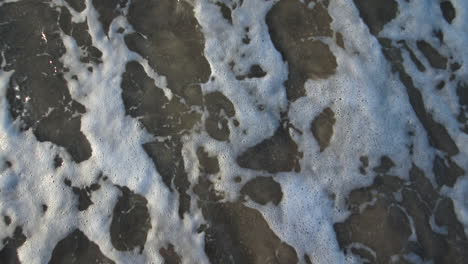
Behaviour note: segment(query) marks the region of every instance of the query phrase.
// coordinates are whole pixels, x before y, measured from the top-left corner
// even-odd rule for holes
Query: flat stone
[[[98,245],[92,241],[89,240],[83,232],[76,228],[74,231],[58,242],[53,251],[49,264],[88,264],[92,263],[109,264],[114,264],[115,262],[105,256],[101,251]]]
[[[281,202],[283,195],[281,188],[281,185],[277,182],[271,177],[259,176],[247,182],[241,189],[240,193],[249,197],[255,202],[262,205],[265,205],[270,202],[277,205]]]
[[[145,197],[131,191],[126,187],[119,187],[122,193],[114,207],[112,220],[110,228],[110,235],[112,244],[118,251],[130,251],[139,248],[140,255],[142,253],[146,242],[148,232],[151,227],[151,221],[147,205],[147,201]]]

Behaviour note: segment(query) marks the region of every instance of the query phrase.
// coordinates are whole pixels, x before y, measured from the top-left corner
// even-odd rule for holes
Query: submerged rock
[[[12,238],[8,237],[4,239],[3,240],[3,247],[0,251],[0,259],[1,263],[10,264],[21,264],[17,253],[17,249],[22,246],[25,242],[26,241],[26,237],[23,233],[22,227],[17,226],[15,229]]]
[[[94,242],[89,240],[83,232],[77,229],[58,242],[53,251],[49,264],[87,264],[91,263],[110,264],[114,264],[115,262],[105,256],[100,250],[99,246]]]
[[[272,41],[277,50],[281,53],[283,58],[288,64],[289,72],[288,79],[285,84],[288,99],[293,101],[305,95],[304,83],[309,79],[322,79],[327,78],[334,73],[337,66],[336,59],[327,44],[313,37],[333,37],[333,32],[330,26],[332,19],[328,12],[327,7],[321,2],[315,4],[313,8],[308,8],[305,4],[298,0],[283,0],[277,2],[268,13],[266,19]]]
[[[348,254],[354,254],[371,263],[387,263],[391,260],[407,261],[411,262],[408,257],[410,253],[423,261],[438,263],[463,263],[468,255],[465,249],[468,245],[468,241],[461,224],[457,219],[451,199],[440,195],[425,176],[422,170],[414,165],[410,171],[410,180],[406,181],[394,176],[377,176],[371,186],[354,190],[349,195],[349,208],[353,214],[343,222],[334,225],[340,247]],[[435,231],[431,219],[435,219],[436,223],[448,231],[445,235]],[[415,229],[415,239],[409,238]]]
[[[236,161],[240,167],[258,170],[263,170],[272,173],[291,171],[300,171],[300,166],[299,161],[302,157],[302,153],[298,151],[298,147],[287,130],[280,126],[272,137],[266,139],[254,146],[248,149],[237,157]]]
[[[129,49],[138,53],[144,58],[148,60],[150,66],[157,72],[162,75],[166,76],[168,83],[168,87],[176,94],[183,96],[185,90],[194,84],[206,82],[211,74],[211,69],[204,55],[204,38],[197,20],[194,15],[192,6],[186,1],[161,0],[155,1],[135,0],[130,3],[127,19],[134,28],[136,32],[126,36],[125,41]]]
[[[259,176],[247,182],[242,188],[240,192],[242,195],[246,195],[250,197],[254,202],[264,205],[270,202],[277,205],[281,202],[283,194],[281,189],[281,185],[277,182],[271,177],[267,177]]]
[[[147,205],[147,201],[145,197],[134,193],[126,187],[119,187],[122,193],[114,207],[112,220],[110,228],[110,235],[112,244],[118,251],[128,251],[136,249],[134,248],[139,248],[139,252],[142,253],[146,242],[148,232],[151,227],[151,221]]]
[[[333,135],[333,127],[336,121],[334,113],[328,106],[317,116],[313,119],[311,126],[311,130],[313,135],[317,141],[320,147],[320,152],[323,152],[329,145],[331,139]]]
[[[9,104],[9,110],[12,117],[21,121],[21,130],[27,130],[31,128],[38,141],[49,141],[65,148],[75,162],[81,162],[88,159],[92,153],[90,144],[81,130],[81,115],[86,112],[85,107],[71,98],[64,75],[67,70],[61,62],[61,57],[66,51],[60,35],[60,29],[58,23],[60,12],[50,6],[47,1],[18,1],[20,2],[4,3],[0,6],[0,50],[5,60],[5,65],[2,70],[6,71],[15,70],[10,80],[6,96]]]
[[[164,260],[164,264],[179,264],[183,261],[181,261],[181,257],[175,252],[174,247],[172,244],[169,244],[167,248],[161,248],[159,251]]]

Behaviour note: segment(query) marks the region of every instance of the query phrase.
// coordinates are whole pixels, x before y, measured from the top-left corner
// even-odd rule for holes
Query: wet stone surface
[[[68,179],[67,178],[64,182],[66,186],[70,187],[75,195],[78,196],[78,204],[77,206],[79,211],[83,211],[89,208],[93,203],[91,199],[92,192],[95,191],[99,190],[101,186],[97,183],[94,183],[89,186],[84,186],[86,187],[81,188],[74,186],[72,186],[72,182]]]
[[[181,96],[184,94],[185,89],[194,84],[206,82],[211,72],[209,65],[203,54],[203,49],[204,39],[197,21],[194,16],[191,6],[185,1],[175,1],[169,0],[153,1],[135,0],[130,3],[129,11],[127,18],[134,28],[136,32],[126,36],[125,40],[129,49],[136,52],[147,59],[152,68],[156,70],[159,74],[166,76],[169,88],[175,93]]]
[[[5,263],[10,264],[20,264],[19,257],[18,259],[17,249],[23,245],[27,239],[23,232],[22,228],[18,226],[15,229],[12,237],[8,237],[2,240],[3,247],[0,251],[0,260]]]
[[[281,125],[276,131],[273,136],[248,149],[237,158],[237,162],[240,167],[256,170],[263,170],[272,173],[291,171],[300,171],[300,166],[299,161],[302,156],[302,153],[298,151],[297,145],[291,137],[288,131],[284,128]]]
[[[404,262],[412,263],[410,255],[414,254],[421,260],[437,263],[462,263],[467,256],[466,248],[468,241],[459,222],[455,216],[451,199],[440,195],[418,167],[413,166],[409,173],[410,181],[404,181],[397,177],[386,175],[377,177],[371,186],[351,191],[349,198],[349,208],[353,213],[345,222],[335,224],[335,229],[340,246],[349,254],[354,254],[359,256],[368,263],[387,263],[392,259],[398,259]],[[436,225],[446,228],[448,233],[444,234],[435,232],[431,226],[431,217],[435,217]],[[414,229],[416,239],[410,238]]]
[[[60,12],[50,7],[46,1],[23,1],[15,3],[7,3],[0,6],[0,49],[7,64],[1,69],[5,71],[15,70],[11,78],[6,96],[10,105],[9,111],[13,118],[22,121],[21,129],[26,130],[31,128],[39,141],[49,141],[65,148],[76,163],[89,159],[92,153],[91,147],[84,134],[80,131],[81,121],[80,115],[86,112],[85,107],[71,98],[64,75],[67,70],[63,66],[60,60],[65,50],[60,34],[60,28],[57,22],[61,16]]]
[[[327,7],[323,2],[319,2],[312,8],[307,7],[305,4],[295,0],[284,0],[276,3],[266,16],[266,21],[268,26],[271,39],[276,48],[281,53],[284,60],[288,63],[289,73],[288,79],[285,84],[288,98],[293,101],[305,95],[304,83],[309,79],[321,79],[326,78],[334,74],[337,66],[336,59],[327,44],[318,39],[320,37],[333,37],[333,32],[330,27],[332,19],[328,13]]]
[[[281,185],[277,182],[271,177],[267,177],[259,176],[247,182],[241,189],[240,193],[247,196],[255,202],[264,205],[270,202],[277,205],[281,202],[283,194],[281,189]]]
[[[164,264],[180,264],[181,262],[181,257],[175,252],[174,247],[172,244],[170,244],[166,247],[168,248],[161,248],[159,251],[164,260]]]
[[[134,193],[126,187],[118,187],[122,193],[114,207],[112,220],[110,228],[110,235],[112,244],[118,251],[128,251],[138,249],[140,254],[143,252],[147,237],[147,233],[151,228],[151,219],[148,210],[146,197]]]
[[[320,147],[320,152],[324,151],[328,146],[333,135],[333,127],[336,121],[334,113],[331,109],[327,107],[313,120],[311,126],[311,130],[313,135],[317,141]]]
[[[115,262],[103,255],[98,245],[92,241],[90,241],[84,233],[78,229],[76,229],[60,241],[56,245],[52,253],[52,257],[48,263],[51,264],[61,264],[65,263],[74,264],[86,264],[91,263],[110,264],[114,264]]]

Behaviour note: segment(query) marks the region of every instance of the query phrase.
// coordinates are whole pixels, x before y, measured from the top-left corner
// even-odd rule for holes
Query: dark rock
[[[353,214],[343,223],[339,223],[335,224],[335,229],[340,247],[353,247],[352,243],[361,243],[372,249],[376,254],[377,259],[375,263],[388,263],[392,256],[402,252],[411,233],[409,221],[404,212],[397,206],[389,204],[384,201],[379,200],[373,205],[368,207],[360,214]]]
[[[211,74],[210,66],[204,56],[204,38],[197,21],[193,13],[192,7],[185,1],[162,0],[156,1],[135,0],[131,2],[127,18],[130,23],[137,32],[126,36],[125,41],[129,49],[138,53],[148,60],[150,66],[157,72],[162,75],[166,76],[168,83],[168,87],[176,94],[183,96],[186,88],[194,84],[206,82]],[[144,38],[139,34],[144,34]]]
[[[161,176],[166,186],[172,191],[174,185],[179,194],[179,215],[182,219],[185,212],[189,212],[190,208],[190,196],[186,193],[190,186],[190,182],[188,180],[184,165],[184,161],[181,153],[182,145],[178,139],[172,138],[161,142],[157,141],[147,143],[142,146],[153,161],[157,170]]]
[[[431,45],[427,42],[423,40],[420,40],[416,43],[418,48],[423,54],[426,57],[430,64],[433,68],[442,69],[446,69],[448,60],[443,56]]]
[[[228,24],[232,24],[232,20],[231,9],[225,4],[221,2],[217,2],[216,5],[220,7],[220,10],[224,19],[225,19],[230,23]]]
[[[383,29],[384,25],[391,21],[396,17],[398,10],[398,5],[397,1],[393,0],[353,0],[356,6],[362,19],[368,26],[371,34],[376,35]]]
[[[69,179],[65,179],[65,184],[72,189],[73,193],[78,196],[78,204],[77,206],[79,211],[83,211],[89,209],[87,208],[93,204],[93,203],[91,199],[92,192],[97,190],[100,189],[100,185],[96,183],[89,185],[91,186],[86,186],[82,188],[77,187],[73,186],[72,185],[71,181]]]
[[[56,169],[62,166],[63,162],[63,160],[57,153],[54,158],[54,168],[56,168]]]
[[[174,96],[169,102],[162,89],[158,87],[154,84],[154,80],[148,77],[142,66],[135,61],[127,63],[125,72],[123,73],[121,85],[122,89],[122,97],[125,109],[127,114],[139,120],[150,133],[159,136],[173,136],[188,130],[192,128],[200,119],[201,115],[191,110],[190,107],[183,103],[179,96]]]
[[[247,263],[298,264],[298,258],[294,248],[279,239],[275,233],[270,229],[267,223],[259,212],[251,208],[245,206],[239,203],[205,203],[202,207],[202,211],[205,218],[209,221],[209,226],[205,232],[205,251],[209,259],[212,264],[233,263],[243,264]]]
[[[115,262],[106,257],[100,250],[99,246],[95,243],[91,241],[87,238],[85,234],[78,229],[77,229],[58,242],[53,251],[49,264],[88,264],[92,263],[109,264],[114,264]]]
[[[17,249],[23,245],[26,240],[26,236],[23,233],[22,227],[17,226],[14,231],[13,237],[8,237],[2,240],[4,246],[3,247],[0,251],[0,259],[1,263],[10,264],[21,264],[21,263],[18,257],[17,250]]]
[[[220,92],[216,91],[205,95],[204,102],[209,115],[205,122],[205,128],[208,134],[213,138],[220,141],[225,141],[229,140],[230,132],[228,125],[229,119],[235,115],[235,110],[234,106],[230,100]]]
[[[458,178],[464,174],[464,170],[461,168],[453,161],[449,158],[446,162],[442,157],[436,156],[433,163],[433,170],[435,177],[436,181],[439,186],[446,185],[450,187],[453,187]]]
[[[287,130],[280,126],[272,137],[268,138],[256,145],[248,149],[237,157],[236,161],[240,167],[258,170],[263,170],[272,173],[282,172],[295,170],[296,171],[300,171],[300,166],[299,161],[302,157],[302,153],[298,151],[297,145],[290,136]]]
[[[440,4],[440,8],[442,12],[444,18],[447,22],[451,24],[453,20],[456,16],[456,11],[451,2],[449,1],[442,1]]]
[[[49,141],[65,148],[71,156],[75,162],[81,162],[88,159],[92,152],[91,147],[85,136],[81,131],[81,114],[86,112],[85,107],[72,99],[68,90],[66,81],[63,76],[65,70],[60,59],[65,52],[65,48],[62,41],[57,23],[60,13],[46,2],[38,1],[20,1],[22,2],[6,3],[0,7],[0,25],[9,25],[0,27],[0,49],[4,55],[6,64],[4,71],[16,70],[11,77],[6,97],[9,103],[9,111],[13,118],[22,120],[21,130],[26,130],[31,128],[38,141]]]
[[[172,244],[169,244],[167,248],[161,248],[159,251],[164,260],[164,264],[180,264],[181,262],[181,257],[175,252],[174,247]]]
[[[440,150],[445,152],[451,156],[456,155],[460,151],[444,126],[434,120],[431,114],[426,111],[422,95],[418,88],[416,88],[411,76],[406,71],[403,65],[403,59],[401,53],[401,49],[397,48],[392,44],[392,40],[383,38],[378,38],[379,41],[382,46],[382,50],[385,56],[390,63],[393,71],[398,73],[400,80],[406,88],[409,101],[416,115],[428,134],[429,141],[431,145]]]
[[[333,37],[333,32],[330,26],[332,19],[328,13],[327,7],[321,3],[317,3],[312,9],[307,8],[305,4],[295,0],[284,0],[276,3],[267,14],[266,21],[268,25],[270,36],[275,47],[281,53],[284,60],[288,62],[289,72],[288,80],[285,84],[287,91],[287,98],[293,101],[305,95],[304,83],[309,79],[322,79],[327,78],[334,73],[337,66],[336,59],[328,46],[324,43],[318,40],[311,39],[311,37]]]
[[[336,32],[335,36],[336,38],[336,44],[343,49],[345,49],[344,39],[342,34],[340,32]]]
[[[263,71],[262,67],[260,65],[256,64],[254,65],[252,65],[247,75],[236,76],[236,79],[239,80],[243,80],[246,78],[260,78],[264,77],[267,73]]]
[[[70,6],[78,12],[79,12],[83,11],[86,7],[85,0],[65,0]]]
[[[259,176],[247,182],[242,188],[240,192],[242,195],[246,195],[250,197],[254,202],[264,205],[268,203],[268,202],[272,202],[273,204],[278,205],[282,199],[283,194],[281,189],[281,185],[277,182],[271,177],[267,177]]]
[[[395,166],[394,162],[387,156],[385,155],[381,157],[380,161],[380,165],[374,168],[373,170],[378,173],[384,173],[388,172],[391,168]]]
[[[109,29],[110,25],[114,19],[122,13],[120,9],[125,7],[127,3],[128,0],[108,0],[104,1],[100,0],[92,0],[92,3],[99,15],[99,21],[101,22],[105,34],[108,34]]]
[[[118,251],[128,251],[136,249],[134,248],[139,248],[139,252],[142,253],[146,242],[148,232],[151,227],[151,220],[147,206],[147,202],[146,198],[129,190],[127,187],[119,187],[122,193],[114,207],[112,220],[110,228],[110,235],[112,244]]]
[[[11,218],[9,217],[10,216],[4,215],[4,217],[3,217],[5,225],[8,226],[11,224]]]
[[[217,157],[212,157],[205,151],[203,147],[199,147],[197,150],[197,155],[199,162],[199,168],[202,173],[213,174],[215,174],[219,172],[219,165]]]
[[[334,113],[331,108],[327,107],[317,116],[314,119],[311,124],[311,130],[313,135],[317,141],[320,147],[320,152],[323,152],[329,145],[331,139],[333,135],[333,127],[336,121]]]

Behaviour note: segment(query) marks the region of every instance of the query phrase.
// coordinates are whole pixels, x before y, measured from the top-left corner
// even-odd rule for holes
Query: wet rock
[[[181,262],[181,257],[175,252],[174,247],[172,244],[169,244],[167,248],[161,248],[159,251],[164,260],[164,264],[180,264]]]
[[[440,8],[442,12],[444,18],[447,22],[451,24],[453,20],[456,16],[456,11],[454,7],[450,1],[442,1],[440,4]]]
[[[304,83],[309,79],[324,79],[335,73],[337,65],[335,57],[327,45],[319,40],[316,40],[310,37],[333,37],[333,32],[330,27],[332,20],[324,3],[318,3],[312,8],[307,8],[305,4],[297,0],[285,0],[276,2],[267,15],[266,19],[269,29],[270,36],[275,47],[281,53],[284,60],[288,62],[289,72],[288,80],[285,84],[287,91],[287,97],[291,100],[295,100],[305,95]]]
[[[421,72],[425,72],[426,70],[425,66],[424,66],[414,53],[412,49],[409,47],[405,41],[406,40],[402,40],[397,42],[400,44],[401,44],[404,49],[406,49],[410,56],[410,58],[416,66],[419,71]]]
[[[209,259],[212,264],[223,263],[260,263],[291,264],[298,263],[298,258],[295,249],[279,239],[275,233],[270,228],[260,213],[254,209],[245,206],[240,203],[206,203],[202,208],[203,216],[208,220],[209,225],[205,232],[205,251]]]
[[[231,24],[232,24],[232,20],[231,9],[225,4],[221,2],[217,2],[216,5],[220,7],[220,10],[224,19],[225,19]]]
[[[21,263],[18,257],[17,250],[17,249],[23,245],[26,240],[26,236],[23,233],[22,227],[17,226],[14,231],[13,236],[12,238],[8,237],[4,239],[3,240],[3,247],[0,251],[0,260],[2,263],[9,264],[21,264]]]
[[[203,176],[199,177],[198,181],[193,188],[194,193],[198,196],[199,201],[206,202],[217,202],[223,199],[223,194],[219,192],[214,188],[213,183],[207,176],[203,175]]]
[[[63,76],[65,70],[60,60],[65,51],[57,22],[60,14],[57,10],[50,7],[48,3],[40,1],[20,1],[22,2],[6,3],[0,7],[0,37],[0,49],[4,54],[6,65],[3,70],[16,70],[11,77],[6,97],[9,103],[9,111],[14,119],[20,119],[22,123],[21,129],[26,130],[31,128],[38,141],[49,141],[65,148],[71,156],[75,162],[81,162],[88,159],[92,152],[91,147],[85,136],[81,131],[81,114],[86,112],[85,107],[72,99],[68,90],[66,81]]]
[[[98,0],[92,0],[92,3],[94,7],[97,11],[99,15],[99,21],[101,22],[105,34],[109,34],[108,33],[110,25],[114,19],[122,13],[121,9],[126,7],[128,0],[108,0],[104,1]]]
[[[317,116],[314,119],[311,124],[311,131],[313,135],[317,141],[320,147],[320,152],[323,152],[329,145],[331,139],[333,135],[333,127],[336,121],[334,113],[331,108],[327,107]]]
[[[451,156],[456,155],[459,151],[458,147],[450,136],[446,128],[441,124],[435,121],[430,113],[426,111],[421,92],[415,86],[411,76],[406,71],[403,65],[403,59],[401,53],[401,49],[397,48],[392,44],[392,40],[384,38],[379,38],[383,53],[392,66],[392,70],[398,73],[400,80],[406,88],[409,101],[416,115],[426,131],[431,145],[440,150],[445,152]]]
[[[205,105],[208,112],[208,117],[205,121],[205,128],[208,134],[213,138],[220,141],[225,141],[229,140],[230,132],[228,124],[230,118],[235,115],[235,110],[234,106],[230,100],[220,92],[216,91],[205,95],[204,99]]]
[[[199,147],[197,150],[197,155],[199,162],[199,166],[200,172],[210,174],[215,174],[219,172],[219,165],[217,157],[208,156],[210,155],[205,151],[203,147]]]
[[[199,177],[199,183],[193,188],[194,192],[198,197],[198,205],[201,209],[204,219],[208,222],[198,228],[198,232],[205,232],[205,252],[212,264],[237,263],[241,264],[248,263],[256,263],[293,264],[298,262],[297,254],[294,248],[279,239],[275,233],[271,230],[261,213],[254,209],[247,207],[240,202],[221,202],[223,195],[215,190],[213,182],[206,177]]]
[[[344,223],[335,224],[335,229],[340,247],[353,247],[352,243],[361,243],[372,249],[377,255],[376,263],[388,263],[393,255],[400,253],[404,248],[406,242],[411,234],[411,230],[408,219],[403,211],[399,207],[391,205],[382,201],[377,201],[375,205],[369,206],[359,215],[355,214],[351,215]]]
[[[343,49],[345,49],[344,39],[342,34],[340,32],[336,32],[335,36],[336,38],[336,44]]]
[[[127,187],[119,187],[122,193],[114,207],[112,220],[110,228],[110,235],[112,244],[118,251],[128,251],[136,249],[134,248],[139,248],[139,252],[142,253],[146,242],[148,232],[151,227],[151,220],[147,206],[147,202],[146,198],[129,190]]]
[[[246,78],[260,78],[264,77],[267,73],[263,71],[262,67],[260,65],[256,64],[254,65],[252,65],[247,75],[244,75],[236,76],[237,81],[238,80],[243,80]]]
[[[359,160],[361,164],[359,168],[360,173],[364,175],[367,173],[366,170],[369,165],[369,160],[367,156],[361,156],[359,159]]]
[[[445,197],[439,200],[434,216],[435,216],[435,223],[440,226],[446,227],[448,230],[448,236],[452,239],[459,241],[464,241],[465,245],[468,242],[466,234],[465,234],[463,225],[458,221],[456,216],[454,207],[453,202],[450,198]]]
[[[418,48],[423,54],[426,57],[430,64],[433,68],[442,69],[446,69],[447,67],[447,58],[443,57],[434,47],[427,42],[423,40],[420,40],[416,42]]]
[[[398,10],[398,3],[394,0],[353,0],[356,6],[362,19],[368,26],[371,34],[376,35],[383,29],[384,25],[391,21],[396,17]]]
[[[185,212],[189,212],[190,206],[190,196],[186,193],[190,186],[190,182],[188,180],[184,165],[184,161],[181,153],[182,145],[178,139],[172,138],[161,142],[157,141],[147,143],[143,145],[144,149],[153,161],[158,172],[161,176],[166,186],[172,191],[174,186],[179,194],[179,215],[182,219]]]
[[[100,50],[93,46],[92,41],[91,35],[89,34],[89,30],[88,26],[87,21],[80,23],[73,23],[71,15],[68,9],[63,6],[60,10],[59,25],[63,32],[67,35],[75,39],[76,43],[80,48],[81,54],[80,61],[86,63],[91,63],[89,62],[98,63],[102,63],[101,56],[102,58],[102,53]]]
[[[434,208],[435,204],[437,200],[438,194],[434,188],[432,184],[425,176],[422,170],[413,164],[409,174],[410,175],[410,179],[413,185],[415,190],[421,197],[424,202],[427,203],[430,208]]]
[[[191,85],[206,82],[211,74],[210,66],[204,56],[204,38],[193,12],[192,7],[187,1],[181,1],[165,0],[155,1],[135,0],[130,3],[127,19],[137,32],[126,36],[125,41],[129,49],[136,52],[149,61],[150,66],[157,72],[162,75],[166,76],[168,83],[168,87],[176,94],[183,96],[185,89]],[[144,38],[139,34],[144,34]]]
[[[93,203],[91,199],[92,192],[97,190],[101,187],[99,184],[95,183],[90,185],[91,186],[86,186],[82,188],[77,187],[73,186],[70,180],[66,179],[65,184],[72,189],[73,193],[78,196],[78,204],[77,206],[79,211],[83,211],[89,209],[87,208],[93,204]]]
[[[433,162],[433,170],[435,177],[436,181],[439,186],[446,185],[450,187],[453,187],[458,178],[464,174],[464,170],[461,168],[453,161],[449,157],[446,162],[442,157],[436,156]]]
[[[459,101],[460,105],[468,108],[468,86],[466,83],[460,82],[459,82],[457,86],[457,96],[459,97]]]
[[[56,169],[62,166],[63,162],[63,159],[57,154],[54,158],[54,168]]]
[[[283,194],[281,189],[281,185],[277,182],[271,177],[267,177],[259,176],[247,182],[242,188],[240,192],[242,195],[246,195],[250,197],[253,201],[262,205],[266,205],[267,203],[271,202],[276,205],[278,205],[282,199]]]
[[[148,76],[141,65],[135,61],[127,63],[125,72],[123,73],[121,85],[122,89],[122,97],[125,109],[127,114],[139,120],[150,133],[159,136],[173,136],[188,130],[192,128],[200,119],[201,115],[182,102],[178,96],[174,96],[169,102],[162,89],[156,86],[153,79]]]
[[[411,262],[405,258],[406,254],[415,254],[425,261],[437,263],[464,263],[467,253],[461,248],[466,248],[467,242],[462,225],[456,217],[451,199],[439,195],[425,176],[422,170],[414,165],[410,171],[410,180],[406,181],[393,176],[377,176],[371,186],[354,190],[350,194],[348,199],[349,207],[352,213],[350,217],[344,222],[335,224],[335,229],[340,247],[348,253],[357,255],[371,263],[389,263],[390,259]],[[432,228],[431,219],[435,219],[437,225],[445,227],[448,231],[447,235],[436,233]],[[416,231],[415,240],[408,240],[412,230]]]
[[[94,242],[89,240],[83,232],[77,229],[58,242],[53,251],[49,264],[87,264],[91,263],[110,264],[114,264],[115,262],[106,257],[100,250],[99,246]]]
[[[79,12],[83,11],[86,7],[85,0],[65,0],[70,6],[78,12]]]
[[[280,126],[272,137],[268,138],[256,145],[248,149],[240,155],[238,156],[236,160],[239,166],[243,168],[247,168],[257,170],[263,170],[272,173],[291,171],[300,171],[300,166],[299,161],[302,157],[302,153],[298,151],[298,147],[289,134],[287,130]]]
[[[395,166],[394,162],[387,156],[385,155],[381,157],[379,166],[375,167],[373,170],[378,173],[384,173],[388,172],[391,168]]]
[[[5,225],[8,226],[11,224],[11,218],[8,216],[6,214],[3,218]]]

